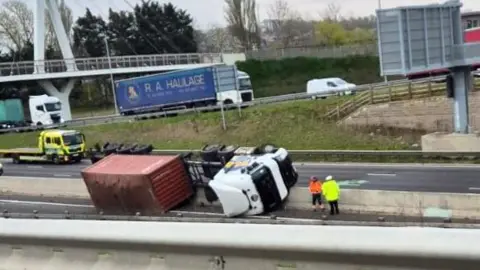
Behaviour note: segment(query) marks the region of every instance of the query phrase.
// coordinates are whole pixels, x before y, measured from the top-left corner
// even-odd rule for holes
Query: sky
[[[380,1],[382,8],[391,8],[403,5],[412,5],[436,3],[441,3],[446,1],[432,0],[335,0],[286,0],[289,4],[291,8],[299,12],[304,17],[310,19],[320,18],[321,15],[330,3],[340,3],[342,16],[365,16],[374,14]],[[224,17],[224,0],[157,0],[161,3],[173,2],[177,7],[187,10],[194,18],[196,27],[204,29],[214,26],[226,25]],[[67,4],[72,8],[75,17],[83,15],[87,6],[94,13],[107,18],[109,8],[116,10],[128,10],[137,3],[141,2],[141,0],[66,0]],[[260,20],[268,19],[268,13],[271,6],[276,0],[258,0]],[[480,11],[480,0],[463,0],[463,11]],[[22,0],[33,7],[34,0]],[[0,0],[1,3],[8,0]]]

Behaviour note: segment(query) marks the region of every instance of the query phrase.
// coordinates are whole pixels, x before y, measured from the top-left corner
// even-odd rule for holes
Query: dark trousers
[[[338,201],[339,200],[334,200],[336,201],[330,201],[328,202],[330,207],[330,214],[332,215],[341,213],[339,212]]]

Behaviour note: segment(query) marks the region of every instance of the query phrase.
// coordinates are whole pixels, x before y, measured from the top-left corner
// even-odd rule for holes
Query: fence
[[[295,162],[308,161],[346,161],[381,162],[385,163],[398,162],[449,162],[456,161],[475,162],[480,159],[480,152],[469,152],[447,151],[430,152],[419,150],[289,150],[288,151],[292,158]],[[164,149],[157,149],[152,151],[152,154],[161,155],[173,155],[191,153],[197,156],[200,155],[201,150],[197,149],[186,150],[174,149],[170,150]]]
[[[378,52],[377,43],[372,44],[356,45],[348,45],[336,47],[321,47],[317,46],[305,47],[281,48],[277,49],[273,48],[249,51],[246,54],[247,59],[268,60],[273,60],[286,58],[299,57],[333,58],[341,58],[356,55],[366,55],[377,56]]]
[[[338,105],[333,109],[326,113],[325,118],[328,119],[340,120],[352,113],[363,106],[373,104],[383,103],[395,101],[407,100],[437,96],[442,95],[446,95],[446,84],[433,81],[432,79],[428,81],[410,81],[400,85],[395,85],[391,84],[380,88],[377,86],[371,86],[369,90],[360,92],[358,95]],[[480,90],[480,79],[475,79],[473,85],[472,91]]]
[[[472,229],[453,229],[406,227],[400,228],[376,227],[242,224],[130,222],[124,221],[48,220],[1,219],[0,269],[69,269],[82,266],[76,269],[227,269],[235,270],[254,269],[356,269],[366,267],[406,269],[451,269],[476,270],[480,261],[480,245],[465,245],[480,236],[480,231]]]

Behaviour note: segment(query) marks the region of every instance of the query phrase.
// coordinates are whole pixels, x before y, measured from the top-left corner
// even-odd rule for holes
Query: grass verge
[[[208,143],[219,143],[245,145],[258,145],[264,143],[273,143],[289,149],[351,149],[355,150],[368,149],[376,150],[387,149],[406,149],[413,143],[418,142],[418,136],[401,136],[392,132],[388,133],[373,132],[366,130],[339,127],[333,122],[322,120],[326,112],[349,97],[340,97],[323,100],[309,100],[276,104],[254,107],[242,110],[241,116],[237,110],[226,111],[226,120],[227,130],[223,130],[220,112],[214,112],[141,121],[130,123],[118,123],[78,128],[86,135],[89,146],[97,142],[128,142],[151,143],[158,149],[198,149]],[[0,136],[0,148],[6,148],[34,146],[37,132],[30,133],[8,134]]]

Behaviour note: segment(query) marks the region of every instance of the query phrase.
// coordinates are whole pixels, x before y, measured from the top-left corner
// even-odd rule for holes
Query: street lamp
[[[111,59],[109,46],[108,42],[107,37],[106,35],[103,35],[103,38],[105,43],[107,56],[110,74],[111,85],[114,101],[115,110],[115,114],[117,114],[118,116],[119,112],[116,97],[115,85],[114,81],[112,64]]]

